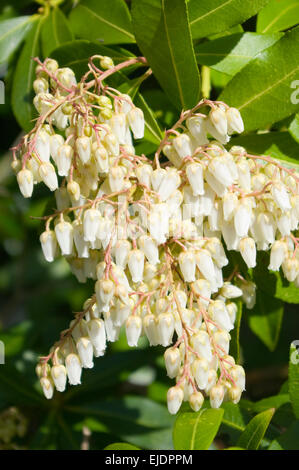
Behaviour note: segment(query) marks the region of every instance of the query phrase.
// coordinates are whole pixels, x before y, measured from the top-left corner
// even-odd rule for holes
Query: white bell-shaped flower
[[[94,354],[96,357],[101,356],[103,355],[106,348],[106,334],[104,321],[101,319],[91,319],[87,324],[88,333],[94,349]]]
[[[178,348],[167,348],[164,354],[165,365],[168,377],[173,378],[175,378],[179,373],[181,362],[181,358],[180,353]]]
[[[142,321],[140,317],[136,315],[133,315],[129,316],[126,322],[126,334],[128,345],[131,347],[135,347],[138,345],[138,341],[141,334],[142,328]]]
[[[187,117],[186,124],[188,129],[193,137],[195,138],[198,145],[205,145],[209,143],[209,142],[207,138],[206,121],[207,118],[203,116],[192,116],[188,118]]]
[[[133,249],[129,254],[128,257],[128,266],[133,282],[140,282],[143,280],[144,260],[144,255],[142,251],[137,249]]]
[[[192,151],[191,139],[188,135],[183,133],[175,137],[172,142],[173,142],[174,147],[181,159],[182,159],[188,156],[192,156],[193,152]]]
[[[42,180],[51,191],[55,191],[58,187],[58,181],[55,169],[53,165],[48,162],[44,162],[40,164],[39,169],[39,174]]]
[[[79,137],[77,138],[75,143],[77,152],[82,163],[85,165],[90,161],[91,155],[91,141],[89,137],[83,136],[84,137]]]
[[[55,232],[51,230],[47,230],[40,235],[40,240],[43,253],[46,260],[46,261],[51,262],[54,260],[57,248],[57,242],[55,234]]]
[[[213,386],[210,391],[210,404],[211,408],[219,408],[221,405],[223,401],[225,392],[224,387],[220,384]]]
[[[59,134],[55,134],[50,136],[50,153],[52,158],[57,165],[58,152],[61,146],[64,145],[64,137]]]
[[[57,365],[54,365],[51,369],[51,375],[56,388],[58,392],[64,392],[65,388],[66,388],[67,376],[67,372],[65,366],[61,364]]]
[[[100,226],[100,222],[102,218],[101,214],[98,209],[92,208],[91,209],[87,209],[84,213],[83,224],[84,236],[84,240],[86,241],[93,242],[96,240],[98,231]]]
[[[193,361],[193,362],[191,366],[192,373],[196,381],[197,385],[199,389],[205,389],[208,383],[209,373],[209,364],[207,360],[203,358],[198,359],[198,358]]]
[[[187,282],[193,282],[195,281],[195,277],[196,263],[194,253],[186,251],[182,251],[179,255],[178,259],[181,272],[186,283]]]
[[[233,132],[242,133],[244,130],[244,124],[240,113],[238,109],[231,107],[226,110],[227,126],[227,130],[228,134],[232,134]]]
[[[200,331],[191,337],[191,345],[197,354],[198,354],[209,362],[212,360],[212,352],[210,340],[208,333],[206,331],[200,330]]]
[[[126,142],[126,117],[124,113],[114,113],[109,121],[109,125],[110,125],[112,131],[117,138],[120,144],[125,144]]]
[[[54,389],[53,383],[51,379],[47,377],[42,377],[40,380],[40,384],[42,388],[44,394],[47,399],[51,399],[53,397]]]
[[[17,175],[17,179],[20,190],[22,194],[25,198],[30,198],[32,194],[34,181],[33,180],[33,176],[32,172],[26,169],[23,169],[19,171]]]
[[[127,113],[127,118],[135,139],[140,139],[144,137],[144,131],[145,123],[143,111],[140,108],[134,107]]]
[[[186,166],[186,174],[191,187],[192,187],[193,193],[194,196],[203,195],[205,191],[204,190],[203,168],[201,164],[199,163],[191,163]]]
[[[254,268],[256,265],[256,245],[254,239],[249,237],[247,237],[240,240],[239,248],[240,254],[241,252],[242,257],[249,268]]]
[[[143,252],[150,264],[155,265],[160,262],[159,261],[159,252],[157,244],[150,236],[146,235],[142,235],[138,240],[139,246],[141,251]]]
[[[58,174],[61,176],[68,176],[72,164],[73,154],[73,149],[70,145],[66,144],[63,144],[58,148],[55,161],[57,165],[58,170]]]
[[[288,251],[287,246],[287,244],[282,240],[275,240],[271,248],[270,257],[270,263],[268,267],[269,270],[275,271],[279,271],[280,267],[285,259],[286,259]]]
[[[172,314],[170,313],[162,313],[158,316],[157,323],[158,331],[160,339],[161,344],[165,347],[169,345],[172,341],[172,339],[174,332],[174,319]]]
[[[168,410],[170,414],[176,414],[179,410],[182,404],[184,397],[184,393],[183,391],[180,387],[176,386],[170,388],[167,393],[167,402]]]
[[[90,339],[86,337],[82,337],[77,341],[76,345],[82,366],[85,368],[91,368],[94,366],[93,361],[93,347],[92,343]]]
[[[68,354],[65,360],[65,364],[68,377],[68,378],[70,385],[79,385],[81,382],[82,365],[81,364],[80,359],[78,355],[74,353],[69,353],[71,354]]]
[[[73,250],[73,229],[72,225],[68,222],[67,222],[63,220],[56,224],[55,228],[55,232],[58,243],[61,250],[61,255],[66,256],[71,255]]]

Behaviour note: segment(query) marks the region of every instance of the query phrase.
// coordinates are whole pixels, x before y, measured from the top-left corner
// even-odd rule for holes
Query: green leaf
[[[141,449],[128,443],[117,443],[119,442],[111,444],[110,444],[103,449],[106,450],[139,450]]]
[[[295,141],[299,143],[299,113],[297,114],[296,114],[290,125],[288,129],[291,135]]]
[[[298,0],[270,0],[267,6],[259,12],[257,20],[257,31],[262,33],[280,31],[284,30],[293,26],[298,23],[299,11],[299,4]]]
[[[4,20],[0,22],[0,63],[2,63],[9,59],[11,55],[19,46],[29,31],[32,26],[33,20],[37,17],[23,16],[18,17]]]
[[[261,53],[247,65],[236,75],[232,79],[221,94],[219,98],[231,106],[237,107],[241,112],[244,122],[246,130],[261,129],[294,113],[299,109],[299,100],[293,98],[297,91],[292,88],[298,75],[299,65],[299,50],[298,46],[299,34],[299,26],[284,35],[281,39]]]
[[[268,270],[269,260],[269,254],[262,252],[258,254],[256,269],[253,270],[253,280],[257,285],[258,289],[264,292],[270,296],[281,300],[288,303],[299,304],[299,290],[294,284],[287,281],[284,277],[281,272],[274,272]]]
[[[237,363],[239,363],[240,353],[240,346],[239,342],[240,330],[242,315],[242,305],[243,305],[241,301],[238,301],[237,304],[238,309],[234,326],[234,328],[231,333],[230,351],[230,355],[232,355]]]
[[[234,34],[200,44],[195,47],[195,54],[198,63],[209,66],[215,70],[225,73],[232,76],[238,72],[254,58],[259,53],[274,44],[282,36],[280,33],[270,34],[259,34],[247,32],[243,34]]]
[[[270,296],[264,292],[257,290],[256,304],[252,310],[248,310],[248,321],[251,329],[272,352],[275,349],[279,338],[284,310],[283,302]]]
[[[290,398],[288,394],[278,394],[280,395],[276,395],[262,399],[257,402],[254,403],[252,409],[255,413],[260,413],[269,409],[269,408],[273,408],[276,410],[280,408],[282,406],[290,401]]]
[[[106,44],[129,43],[135,42],[134,36],[132,32],[130,13],[124,0],[82,0],[72,11],[70,15],[70,20],[71,26],[75,34],[79,37],[94,40],[102,41]]]
[[[237,137],[233,137],[230,142],[229,146],[236,145],[244,146],[248,152],[257,155],[268,155],[271,157],[282,161],[285,166],[299,170],[299,143],[293,139],[289,132],[283,131],[285,132],[271,132],[260,134],[253,134]]]
[[[84,40],[75,40],[63,45],[56,49],[51,53],[51,57],[57,60],[60,66],[73,68],[78,80],[80,80],[83,74],[86,73],[88,65],[88,61],[91,56],[96,54],[105,55],[111,57],[116,64],[117,64],[130,58],[134,57],[134,54],[122,48],[110,48],[97,43]]]
[[[171,449],[171,431],[174,417],[169,414],[166,407],[156,403],[144,397],[132,396],[125,396],[124,398],[116,400],[99,401],[88,403],[81,403],[77,406],[69,405],[65,407],[65,411],[83,415],[86,421],[85,423],[91,431],[96,431],[105,429],[110,431],[113,435],[142,448],[153,449]]]
[[[180,109],[182,108],[187,109],[193,106],[198,102],[200,94],[200,79],[193,48],[188,20],[188,15],[185,0],[133,0],[132,5],[132,13],[133,25],[138,45],[143,53],[146,57],[154,73],[160,84],[173,103]]]
[[[298,439],[299,431],[299,421],[296,421],[278,438],[272,441],[268,449],[269,450],[299,450],[299,443]]]
[[[43,24],[42,31],[41,30],[42,49],[44,57],[49,57],[51,52],[58,47],[63,44],[72,40],[73,36],[69,26],[68,21],[63,12],[58,8],[54,8],[50,13]]]
[[[222,420],[222,425],[224,425],[234,429],[238,431],[244,431],[246,425],[250,419],[251,416],[244,406],[242,406],[242,401],[237,404],[234,404],[230,402],[226,402],[222,404],[222,409],[224,410],[224,414]]]
[[[237,446],[241,447],[245,449],[253,450],[257,450],[263,438],[273,416],[275,409],[269,409],[255,416],[248,424],[238,440]]]
[[[33,100],[34,94],[32,86],[35,76],[35,67],[36,65],[32,58],[40,54],[39,40],[41,28],[43,23],[43,18],[39,18],[34,24],[26,40],[17,63],[13,81],[11,102],[14,114],[19,124],[25,131],[29,131],[32,127],[32,121],[35,116],[35,111],[33,105]]]
[[[289,392],[290,398],[294,413],[297,419],[299,419],[299,356],[297,348],[296,350],[296,345],[292,343],[290,350],[289,373]]]
[[[190,18],[190,23],[192,35],[194,39],[201,38],[219,32],[224,31],[235,25],[243,22],[255,14],[268,3],[269,0],[251,0],[250,2],[242,0],[189,0],[188,7]]]
[[[204,409],[197,412],[181,412],[178,416],[175,422],[173,432],[173,441],[175,450],[208,450],[213,441],[219,428],[224,413],[223,409]]]
[[[141,94],[142,93],[137,93],[134,100],[136,106],[142,109],[144,114],[145,122],[145,134],[144,138],[147,140],[156,144],[159,144],[162,139],[163,139],[163,135],[159,126],[154,116],[153,112],[150,108]]]

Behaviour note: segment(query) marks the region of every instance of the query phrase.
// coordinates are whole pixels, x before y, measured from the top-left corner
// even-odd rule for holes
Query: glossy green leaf
[[[187,10],[185,0],[133,0],[132,5],[132,12],[133,26],[135,33],[137,42],[142,52],[146,57],[157,79],[164,90],[174,104],[180,109],[182,108],[187,109],[195,105],[198,101],[200,94],[200,79],[191,39]]]
[[[294,140],[299,143],[299,113],[297,113],[294,118],[291,122],[290,125],[288,129],[290,133]]]
[[[299,304],[299,290],[294,284],[287,281],[281,272],[274,272],[268,270],[269,260],[269,254],[262,252],[258,254],[257,265],[253,272],[253,279],[259,289],[267,294],[272,297],[274,297],[288,303]]]
[[[194,39],[201,38],[222,31],[226,30],[233,26],[243,22],[255,14],[268,3],[269,0],[253,0],[244,2],[244,0],[189,0],[188,7],[190,18],[190,23],[192,35]]]
[[[252,415],[247,411],[246,407],[242,406],[242,401],[237,404],[234,404],[230,402],[226,402],[222,404],[221,408],[225,411],[222,419],[222,424],[229,427],[241,432],[244,430]]]
[[[269,409],[255,416],[248,424],[238,440],[237,446],[250,450],[257,450],[259,447],[269,425],[274,413],[275,409]]]
[[[95,41],[101,41],[106,44],[129,43],[136,42],[132,33],[130,13],[124,0],[82,0],[72,11],[70,15],[70,20],[71,26],[76,36]]]
[[[78,79],[81,79],[82,75],[87,72],[88,61],[91,56],[97,54],[105,55],[111,57],[116,64],[135,56],[130,52],[121,48],[111,48],[86,40],[75,40],[63,45],[56,49],[51,53],[51,57],[57,60],[60,66],[69,67],[73,69]]]
[[[175,422],[173,432],[173,441],[175,450],[208,450],[218,431],[224,413],[223,409],[203,409],[196,413],[192,411],[188,412],[181,412],[178,416]]]
[[[289,392],[290,398],[294,413],[297,419],[299,419],[299,354],[297,348],[299,345],[292,344],[290,350],[289,373]]]
[[[299,450],[299,442],[298,438],[299,432],[299,421],[296,421],[279,437],[271,442],[270,446],[269,446],[268,450]]]
[[[119,442],[121,443],[115,442],[117,443],[110,444],[107,446],[106,446],[104,450],[139,450],[141,449],[128,443]]]
[[[299,65],[299,50],[298,46],[299,34],[299,26],[284,35],[281,39],[261,53],[247,65],[236,75],[232,79],[221,94],[219,98],[231,106],[237,107],[241,112],[244,122],[246,130],[261,129],[294,113],[299,109],[299,100],[294,98],[297,91],[293,89],[295,81],[298,77]]]
[[[0,63],[2,63],[9,59],[11,55],[19,46],[25,37],[28,33],[33,24],[34,18],[29,16],[20,16],[18,17],[4,20],[0,22]]]
[[[299,13],[299,4],[298,0],[270,0],[266,7],[259,12],[257,20],[257,31],[263,33],[281,31],[291,27],[298,23]]]
[[[272,132],[260,134],[252,134],[232,138],[229,145],[237,145],[244,146],[249,153],[257,155],[268,155],[273,158],[280,160],[288,167],[299,169],[299,143],[293,139],[289,132],[283,131],[285,132]]]
[[[71,31],[69,26],[68,21],[63,12],[58,8],[54,8],[50,13],[44,22],[41,33],[43,57],[49,57],[51,52],[63,44],[73,39],[73,35]]]
[[[39,18],[34,24],[26,40],[17,63],[16,69],[14,75],[12,90],[12,96],[11,101],[14,114],[18,122],[23,129],[27,131],[31,129],[33,125],[32,121],[36,114],[33,105],[33,100],[34,94],[32,86],[35,76],[35,70],[36,64],[32,59],[32,58],[40,55],[40,47],[39,42],[41,29],[43,22],[43,18]]]
[[[247,32],[243,34],[234,34],[200,44],[195,47],[196,58],[198,63],[209,66],[215,70],[225,73],[232,76],[238,72],[254,58],[259,53],[272,45],[281,37],[281,33],[269,34],[259,34]]]
[[[142,93],[137,93],[134,101],[137,107],[141,108],[143,111],[145,119],[145,139],[156,144],[160,143],[163,137],[161,130],[156,120],[152,111],[141,94]]]
[[[242,315],[242,305],[243,305],[241,301],[237,301],[237,308],[238,306],[236,318],[234,325],[234,328],[231,333],[230,351],[230,355],[232,355],[237,363],[239,363],[240,353],[240,344],[239,342],[240,330]]]
[[[264,292],[257,290],[256,304],[252,310],[248,310],[248,321],[251,329],[272,352],[275,348],[279,338],[284,310],[283,302],[270,296]]]
[[[252,408],[255,413],[259,413],[268,410],[269,408],[273,408],[276,410],[280,408],[282,406],[290,401],[290,398],[288,394],[278,394],[280,395],[276,395],[262,399],[257,402],[254,403]]]

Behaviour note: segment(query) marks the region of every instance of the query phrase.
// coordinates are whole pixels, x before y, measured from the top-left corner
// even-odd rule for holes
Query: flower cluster
[[[243,132],[243,122],[238,110],[223,103],[203,100],[191,110],[184,111],[175,125],[166,132],[153,160],[135,154],[133,139],[142,139],[144,132],[144,119],[142,110],[136,107],[130,98],[105,84],[107,78],[122,67],[137,63],[146,65],[144,58],[135,58],[114,66],[110,58],[95,56],[90,59],[89,70],[78,85],[72,69],[58,67],[58,62],[48,59],[43,63],[38,61],[34,103],[40,115],[34,128],[13,151],[13,164],[22,195],[30,198],[35,184],[42,181],[55,193],[57,208],[56,213],[43,217],[47,226],[39,238],[46,261],[52,262],[59,254],[65,257],[80,283],[88,278],[95,279],[95,292],[52,348],[48,356],[41,358],[37,371],[45,396],[51,398],[55,389],[64,391],[67,381],[72,385],[80,384],[82,368],[93,368],[93,358],[104,355],[107,342],[117,341],[121,328],[125,328],[128,345],[134,347],[143,334],[152,346],[161,345],[166,348],[164,358],[168,376],[177,382],[167,393],[168,410],[173,414],[178,411],[183,401],[188,401],[193,410],[198,411],[208,396],[212,407],[219,407],[225,399],[237,403],[245,387],[245,372],[229,353],[230,337],[237,316],[237,304],[233,299],[242,298],[248,309],[255,305],[255,284],[241,275],[234,266],[228,279],[223,278],[223,268],[229,264],[228,250],[238,251],[249,269],[255,267],[257,250],[271,250],[269,270],[282,269],[287,280],[299,283],[298,239],[294,234],[298,227],[299,213],[298,175],[268,157],[251,155],[242,147],[224,148],[233,132]],[[160,164],[161,152],[168,159]],[[100,69],[95,64],[95,59],[100,61]]]

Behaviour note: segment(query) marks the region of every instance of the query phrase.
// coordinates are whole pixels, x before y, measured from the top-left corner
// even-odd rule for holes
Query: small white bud
[[[69,383],[72,385],[79,385],[81,382],[81,378],[82,368],[80,360],[78,355],[73,353],[71,353],[67,355],[65,362],[66,369],[68,377]]]
[[[176,414],[180,408],[183,401],[184,396],[184,392],[183,391],[180,387],[176,386],[170,388],[167,393],[167,402],[168,410],[170,414]]]
[[[142,327],[142,321],[140,317],[136,315],[133,315],[129,316],[126,322],[126,334],[128,345],[131,347],[135,347],[138,345],[138,341],[141,333]]]
[[[27,198],[31,197],[33,190],[33,176],[32,172],[26,169],[22,169],[24,170],[19,171],[17,175],[17,179],[19,186],[21,192],[24,197]]]

